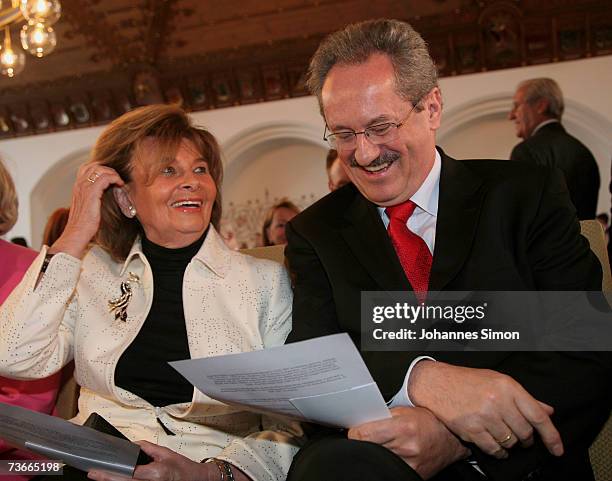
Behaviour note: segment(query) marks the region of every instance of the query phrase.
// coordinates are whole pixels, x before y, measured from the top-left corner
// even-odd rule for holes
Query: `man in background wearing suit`
[[[351,25],[325,39],[310,63],[309,88],[317,97],[325,123],[324,136],[338,153],[352,183],[331,193],[294,218],[287,226],[287,255],[294,282],[293,327],[289,342],[346,331],[360,347],[360,291],[414,291],[417,297],[429,291],[500,290],[601,290],[601,268],[579,231],[579,226],[562,177],[556,170],[502,161],[454,160],[435,146],[435,134],[441,122],[442,101],[435,68],[424,41],[407,23],[391,20],[377,20]],[[418,480],[480,480],[485,475],[492,481],[593,479],[586,450],[610,412],[610,357],[595,353],[511,352],[363,352],[362,356],[385,398],[393,401],[392,418],[351,428],[346,436],[336,432],[319,432],[296,456],[287,481]]]
[[[572,201],[577,211],[577,215],[580,220],[595,218],[596,214],[600,177],[597,164],[590,150],[576,138],[568,134],[560,122],[564,108],[563,95],[557,83],[550,78],[536,78],[520,82],[513,99],[513,105],[508,118],[514,122],[517,136],[524,140],[513,148],[510,160],[526,161],[539,165],[559,168],[563,172]]]

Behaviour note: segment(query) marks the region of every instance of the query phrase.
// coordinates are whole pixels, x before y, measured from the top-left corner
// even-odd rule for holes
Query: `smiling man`
[[[352,183],[323,198],[287,224],[287,254],[294,281],[293,328],[290,342],[346,331],[360,347],[360,291],[413,291],[418,299],[424,299],[428,291],[502,290],[600,290],[602,270],[582,236],[566,190],[559,173],[521,163],[452,159],[436,147],[435,134],[441,123],[442,101],[435,68],[422,38],[406,22],[379,20],[350,25],[322,42],[310,64],[309,87],[318,100],[325,123],[324,137],[337,152]],[[610,357],[596,354],[481,352],[362,352],[362,356],[384,396],[392,402],[392,418],[352,428],[347,435],[320,431],[295,458],[288,480],[450,480],[514,480],[593,479],[586,451],[610,410]],[[568,392],[567,385],[581,388]]]

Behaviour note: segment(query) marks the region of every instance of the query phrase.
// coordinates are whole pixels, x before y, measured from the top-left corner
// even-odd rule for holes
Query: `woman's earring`
[[[132,205],[131,204],[128,208],[128,217],[132,218],[135,217],[137,212],[134,206]]]

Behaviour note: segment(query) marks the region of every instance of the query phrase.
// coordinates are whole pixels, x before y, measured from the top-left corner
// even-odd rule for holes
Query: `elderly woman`
[[[263,246],[283,245],[287,244],[285,232],[285,225],[301,211],[294,203],[286,199],[282,199],[271,207],[267,212],[263,222],[262,232]]]
[[[170,361],[255,350],[282,344],[290,330],[291,292],[288,277],[281,265],[229,251],[215,229],[221,215],[220,187],[222,167],[218,145],[210,132],[192,126],[186,114],[176,106],[157,105],[140,108],[118,118],[104,131],[93,150],[93,160],[79,168],[68,221],[60,238],[49,248],[44,248],[0,315],[0,363],[3,373],[20,378],[39,378],[57,371],[74,357],[76,378],[81,387],[77,423],[82,423],[93,411],[101,415],[131,440],[146,440],[163,446],[141,445],[155,462],[137,469],[134,477],[211,480],[228,479],[228,470],[236,480],[270,481],[284,479],[301,434],[299,425],[265,417],[214,401],[195,389],[166,363]],[[209,457],[216,462],[199,464]]]

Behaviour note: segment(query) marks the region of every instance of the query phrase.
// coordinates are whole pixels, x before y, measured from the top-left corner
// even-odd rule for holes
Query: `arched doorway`
[[[286,197],[303,209],[328,193],[325,166],[327,147],[321,138],[321,132],[308,125],[268,123],[237,134],[224,143],[225,163],[223,190],[224,220],[227,227],[233,229],[240,245],[255,246],[265,211],[278,200]]]
[[[33,189],[30,195],[30,203],[32,243],[32,247],[36,249],[40,248],[45,224],[50,214],[59,207],[70,207],[73,186],[79,166],[89,158],[90,149],[82,149],[67,156],[55,164],[43,175]]]

